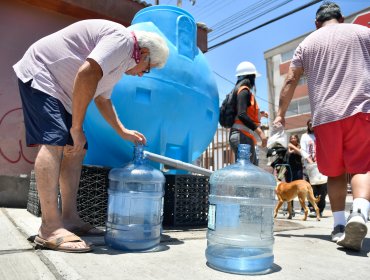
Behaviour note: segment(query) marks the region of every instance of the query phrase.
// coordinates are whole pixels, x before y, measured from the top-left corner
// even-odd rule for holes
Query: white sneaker
[[[344,235],[345,227],[344,225],[338,225],[334,227],[334,229],[331,234],[331,240],[334,242],[336,242]]]
[[[348,249],[359,251],[361,250],[363,241],[367,233],[367,229],[365,217],[362,214],[360,209],[356,212],[352,212],[348,218],[347,222],[343,236],[338,239],[337,243],[338,245]]]

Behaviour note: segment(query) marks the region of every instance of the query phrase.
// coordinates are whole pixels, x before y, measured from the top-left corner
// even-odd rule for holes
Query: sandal
[[[83,242],[83,240],[73,233],[72,235],[69,235],[48,240],[44,239],[39,236],[36,236],[34,240],[35,244],[45,249],[50,249],[56,251],[66,252],[71,253],[81,253],[88,252],[92,251],[92,248],[88,245],[86,243],[86,247],[80,248],[72,248],[62,247],[61,245],[68,242]]]

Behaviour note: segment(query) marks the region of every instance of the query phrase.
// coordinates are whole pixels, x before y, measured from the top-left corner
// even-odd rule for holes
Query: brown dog
[[[289,183],[282,182],[278,181],[277,186],[275,190],[278,198],[278,202],[275,208],[274,213],[274,218],[276,218],[279,209],[284,202],[289,202],[293,200],[297,195],[302,208],[304,209],[304,217],[302,220],[307,220],[308,210],[309,210],[306,204],[306,197],[310,201],[314,208],[316,212],[318,222],[320,219],[320,213],[316,203],[320,202],[320,196],[317,198],[314,197],[313,190],[311,186],[307,181],[303,180],[296,180]],[[291,203],[288,203],[288,208],[289,214],[288,219],[292,219],[292,210]]]

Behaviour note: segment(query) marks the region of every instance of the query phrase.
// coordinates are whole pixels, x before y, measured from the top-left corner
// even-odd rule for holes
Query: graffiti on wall
[[[4,159],[11,164],[15,164],[19,163],[23,161],[30,164],[34,164],[34,160],[36,153],[36,149],[31,147],[27,147],[24,142],[24,136],[23,115],[22,108],[15,108],[10,110],[3,115],[0,120],[0,132],[1,138],[0,145],[0,156]]]

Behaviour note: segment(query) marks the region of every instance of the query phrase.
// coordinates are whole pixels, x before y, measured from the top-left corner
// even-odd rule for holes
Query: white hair
[[[137,38],[138,44],[140,48],[148,48],[150,52],[150,55],[151,63],[157,65],[156,67],[158,68],[162,68],[166,63],[169,55],[169,49],[165,40],[159,35],[157,33],[144,31],[140,30],[134,30],[135,34]]]

